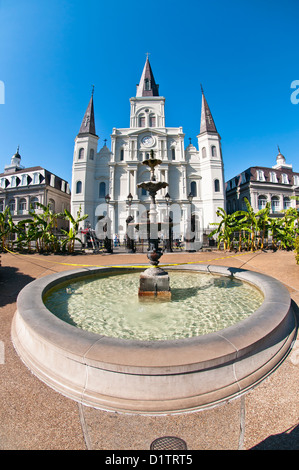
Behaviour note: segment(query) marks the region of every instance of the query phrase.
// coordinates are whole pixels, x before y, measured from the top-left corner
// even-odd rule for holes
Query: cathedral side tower
[[[76,217],[77,212],[81,206],[81,215],[88,214],[88,220],[94,227],[94,193],[96,162],[98,139],[95,128],[94,108],[93,99],[93,92],[87,108],[78,134],[75,139],[72,174],[72,188],[71,211],[73,216]]]
[[[202,101],[201,118],[200,133],[197,137],[198,141],[199,157],[201,164],[202,189],[201,194],[203,209],[204,226],[208,228],[210,223],[216,222],[217,219],[216,214],[218,207],[225,207],[225,197],[224,172],[222,156],[221,142],[221,138],[218,132],[204,93],[202,89]]]

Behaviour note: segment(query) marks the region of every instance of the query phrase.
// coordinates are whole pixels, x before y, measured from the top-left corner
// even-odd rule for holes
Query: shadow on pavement
[[[282,433],[270,436],[266,439],[250,449],[251,450],[299,450],[299,425],[289,429]]]
[[[30,282],[34,280],[34,278],[28,275],[21,273],[17,268],[13,267],[0,266],[0,308],[8,304],[15,302],[19,293],[22,288]]]

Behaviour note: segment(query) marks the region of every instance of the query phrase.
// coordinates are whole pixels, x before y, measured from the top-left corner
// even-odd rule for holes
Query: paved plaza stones
[[[148,450],[155,439],[165,436],[176,436],[185,441],[189,450],[298,449],[298,420],[299,412],[298,389],[298,340],[294,344],[290,353],[280,366],[265,380],[248,393],[227,403],[217,407],[187,414],[156,416],[135,415],[106,412],[79,404],[52,390],[33,375],[20,360],[13,347],[10,335],[11,323],[16,307],[16,298],[20,290],[30,281],[48,274],[77,268],[76,264],[93,265],[121,265],[131,263],[147,264],[146,254],[80,255],[71,257],[57,256],[2,254],[0,279],[1,305],[0,339],[4,344],[4,360],[0,365],[1,370],[0,381],[1,392],[0,397],[0,450],[42,449],[57,450],[93,449],[98,450]],[[299,269],[292,252],[264,252],[239,254],[215,251],[204,253],[163,254],[164,264],[178,263],[208,263],[253,270],[275,277],[287,287],[294,302],[299,303]]]

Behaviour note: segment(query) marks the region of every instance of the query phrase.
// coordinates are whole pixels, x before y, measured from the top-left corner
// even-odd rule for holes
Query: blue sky
[[[5,85],[5,103],[0,105],[0,172],[8,164],[18,145],[24,166],[40,165],[70,181],[74,143],[94,84],[95,119],[100,149],[107,138],[109,146],[113,127],[129,127],[130,97],[134,96],[148,52],[155,79],[160,86],[160,95],[165,96],[166,126],[182,126],[185,133],[185,147],[189,144],[189,136],[196,146],[200,125],[201,97],[201,83],[221,137],[226,181],[251,165],[272,166],[275,162],[278,143],[289,164],[299,173],[299,106],[291,103],[291,83],[299,78],[299,2],[295,0],[208,1],[196,0],[165,0],[146,2],[133,0],[108,2],[101,0],[0,0],[0,80]]]

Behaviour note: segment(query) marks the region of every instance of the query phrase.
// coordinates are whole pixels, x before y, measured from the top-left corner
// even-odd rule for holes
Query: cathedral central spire
[[[156,84],[147,53],[147,58],[145,64],[140,81],[140,82],[137,86],[137,90],[136,97],[157,96],[159,96],[159,85]]]

